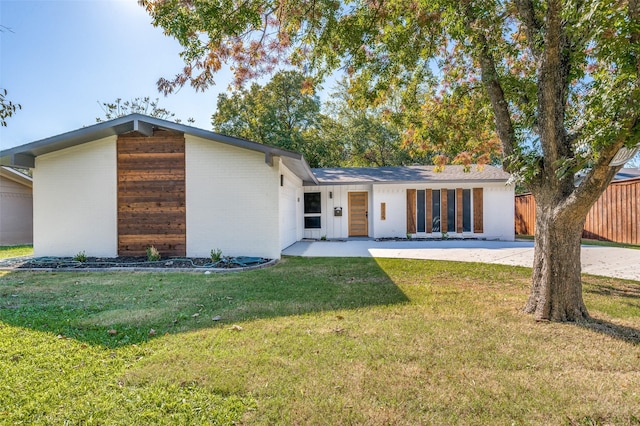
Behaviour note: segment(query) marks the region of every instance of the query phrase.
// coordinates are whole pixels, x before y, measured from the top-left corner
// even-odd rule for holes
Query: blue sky
[[[11,28],[0,33],[0,87],[8,90],[7,99],[22,105],[22,109],[8,120],[8,127],[0,127],[0,148],[4,149],[56,135],[96,123],[95,118],[105,116],[98,103],[114,101],[117,97],[124,100],[147,96],[160,99],[159,104],[174,113],[185,122],[188,117],[194,117],[196,127],[211,129],[210,116],[214,112],[218,93],[226,91],[231,80],[229,73],[220,73],[217,85],[204,92],[197,92],[186,86],[178,93],[165,97],[157,91],[155,84],[159,77],[172,77],[184,66],[179,56],[181,49],[178,43],[151,25],[151,19],[135,0],[0,0],[0,25]]]

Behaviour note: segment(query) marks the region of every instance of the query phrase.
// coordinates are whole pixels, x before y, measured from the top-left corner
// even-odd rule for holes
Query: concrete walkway
[[[386,241],[364,240],[350,240],[346,241],[299,241],[283,251],[283,255],[313,257],[370,257],[445,260],[502,264],[532,267],[534,248],[533,242],[527,241],[506,242],[502,241],[460,240],[436,241]],[[591,246],[583,245],[581,254],[582,270],[585,273],[640,281],[640,250],[613,247]]]

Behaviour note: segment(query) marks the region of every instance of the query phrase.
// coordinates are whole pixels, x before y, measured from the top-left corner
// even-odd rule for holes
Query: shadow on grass
[[[585,292],[598,295],[605,296],[614,296],[623,298],[636,299],[640,299],[640,286],[634,286],[630,285],[622,287],[605,284],[592,284],[590,287],[585,289]]]
[[[589,320],[577,323],[577,326],[590,330],[618,339],[637,345],[640,345],[640,330],[638,329],[621,325],[612,323],[608,321],[592,318]]]
[[[371,306],[405,303],[409,300],[372,258],[329,259],[325,258],[284,258],[281,263],[271,268],[237,273],[206,275],[202,273],[91,272],[13,272],[0,277],[0,322],[52,334],[56,337],[72,338],[89,344],[117,347],[141,343],[158,336],[214,327],[227,327],[243,321],[326,311],[365,308]]]

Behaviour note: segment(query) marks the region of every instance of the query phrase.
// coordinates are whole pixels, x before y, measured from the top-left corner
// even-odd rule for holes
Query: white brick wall
[[[208,257],[212,249],[221,249],[223,255],[241,255],[280,258],[279,207],[279,174],[278,160],[274,158],[274,166],[270,167],[264,162],[264,154],[186,135],[186,202],[187,256],[196,257]]]
[[[302,217],[303,209],[302,180],[287,168],[280,159],[279,164],[282,177],[282,185],[279,189],[280,196],[279,205],[280,248],[284,249],[302,238],[303,221]]]
[[[34,216],[33,220],[34,236],[34,256],[74,256],[84,250],[88,256],[99,256],[112,257],[117,255],[117,174],[116,137],[114,136],[37,157],[33,177]]]

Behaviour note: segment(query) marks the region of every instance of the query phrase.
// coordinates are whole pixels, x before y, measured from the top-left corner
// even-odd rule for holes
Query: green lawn
[[[34,254],[33,253],[33,245],[19,245],[17,246],[0,246],[0,259],[30,255]]]
[[[429,424],[544,424],[557,425],[640,424],[640,283],[585,275],[585,301],[596,321],[583,325],[538,323],[520,312],[528,293],[530,269],[496,265],[393,259],[318,259],[286,258],[275,267],[247,272],[222,274],[134,273],[47,273],[17,272],[0,275],[0,424],[327,424],[406,425]]]

